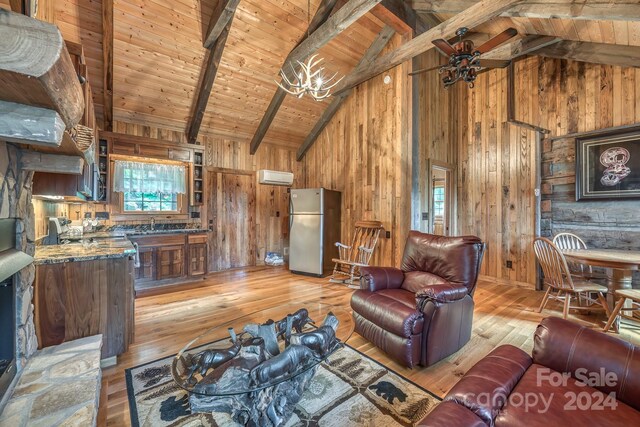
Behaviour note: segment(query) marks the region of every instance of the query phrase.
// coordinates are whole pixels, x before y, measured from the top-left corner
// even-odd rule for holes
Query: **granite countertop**
[[[108,231],[87,232],[82,234],[82,239],[97,239],[120,238],[131,236],[167,234],[186,234],[205,233],[209,230],[198,228],[194,228],[192,229],[162,229],[158,230],[136,229],[119,229]],[[78,240],[78,237],[70,239],[73,240]],[[68,238],[63,235],[63,239]]]
[[[66,262],[121,258],[134,255],[136,251],[132,243],[126,239],[98,239],[93,242],[85,244],[81,243],[72,243],[61,245],[56,245],[36,246],[34,265],[49,264],[53,264]]]

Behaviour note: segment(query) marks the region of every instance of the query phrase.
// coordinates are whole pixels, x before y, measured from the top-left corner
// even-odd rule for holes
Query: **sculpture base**
[[[224,412],[229,413],[234,421],[242,425],[253,427],[277,427],[285,424],[293,414],[294,407],[300,400],[310,381],[316,373],[317,365],[307,371],[291,379],[270,387],[250,393],[227,396],[208,396],[200,394],[190,393],[189,400],[192,413],[213,412]]]

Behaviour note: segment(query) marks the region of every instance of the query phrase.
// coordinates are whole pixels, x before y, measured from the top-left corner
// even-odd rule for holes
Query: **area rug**
[[[349,346],[345,345],[319,366],[317,372],[294,411],[294,415],[286,423],[287,427],[310,426],[335,427],[358,426],[413,426],[434,408],[440,399],[432,393],[380,364]],[[174,382],[171,375],[172,356],[125,370],[132,426],[200,426],[233,427],[240,426],[224,413],[194,414],[190,412],[187,393]]]

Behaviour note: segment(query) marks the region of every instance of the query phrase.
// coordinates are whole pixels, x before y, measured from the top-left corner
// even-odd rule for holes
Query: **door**
[[[206,243],[197,243],[193,244],[189,244],[189,270],[188,274],[191,276],[198,276],[206,274],[207,251],[207,247]]]
[[[322,246],[323,237],[322,234],[322,227],[323,215],[305,215],[295,214],[290,217],[291,224],[290,231],[290,240],[289,269],[292,271],[314,274],[323,274]]]
[[[255,213],[256,215],[255,194],[256,177],[254,172],[214,171],[207,172],[207,188],[209,193],[207,200],[211,233],[209,233],[209,271],[220,271],[232,268],[254,266],[256,262]]]
[[[151,247],[139,247],[138,251],[139,251],[140,266],[135,268],[135,277],[136,283],[139,283],[153,281],[155,280],[155,269],[156,271],[155,262],[155,248]]]
[[[161,280],[173,278],[179,278],[184,276],[185,245],[177,245],[173,246],[164,246],[157,248],[157,262],[158,266],[157,275],[157,279]]]
[[[455,233],[454,219],[455,217],[455,199],[454,170],[453,166],[447,164],[429,160],[429,232],[438,235],[449,236]]]
[[[316,189],[292,189],[290,199],[290,213],[297,214],[319,214],[323,213],[324,189],[320,188]]]

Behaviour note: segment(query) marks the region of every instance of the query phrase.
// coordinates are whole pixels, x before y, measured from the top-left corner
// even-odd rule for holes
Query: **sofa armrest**
[[[423,312],[426,303],[430,301],[436,303],[447,303],[457,301],[465,297],[468,293],[466,286],[459,284],[438,284],[427,286],[418,291],[415,295],[416,301],[416,307]]]
[[[418,426],[433,427],[449,427],[453,426],[460,427],[487,427],[487,424],[480,419],[477,415],[465,407],[453,402],[442,402],[435,407],[427,416],[417,423]]]
[[[399,289],[404,281],[404,274],[402,270],[390,267],[361,267],[360,272],[361,276],[360,285],[361,289],[373,292],[385,289]]]
[[[471,410],[488,425],[493,425],[493,421],[507,400],[515,387],[532,363],[531,357],[521,350],[511,345],[504,345],[497,348],[471,368],[463,377],[450,391],[445,398],[445,401],[453,401]]]
[[[596,384],[595,388],[606,394],[615,393],[616,399],[640,411],[640,348],[624,340],[557,317],[550,317],[542,320],[534,335],[533,361],[552,370],[569,374],[574,378],[583,381],[593,375],[600,375],[603,369],[606,377],[600,379],[601,384]],[[609,378],[614,381],[604,381]]]

